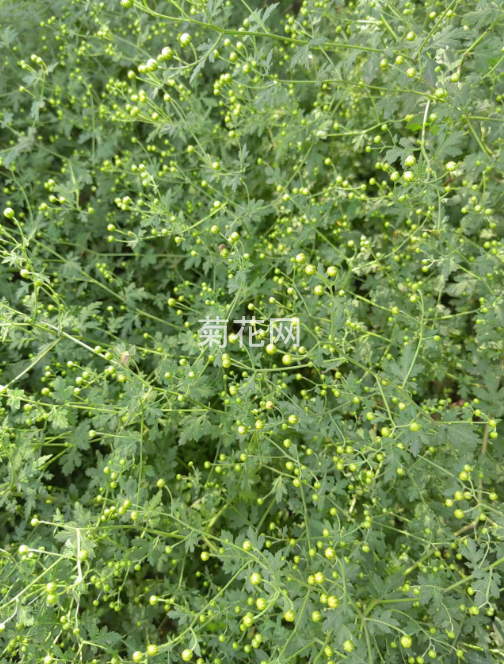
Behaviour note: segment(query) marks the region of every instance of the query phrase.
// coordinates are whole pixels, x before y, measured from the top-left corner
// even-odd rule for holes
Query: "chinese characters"
[[[199,345],[211,348],[215,346],[222,349],[227,347],[228,339],[227,325],[229,321],[218,316],[214,319],[207,317],[198,321],[204,325],[197,331],[200,338]],[[252,348],[257,347],[263,347],[265,343],[263,327],[257,327],[264,324],[265,320],[257,319],[253,316],[247,320],[244,315],[241,319],[233,320],[234,324],[239,326],[239,331],[233,334],[233,341],[238,341],[240,348],[245,344]],[[283,342],[286,346],[290,343],[299,346],[300,338],[300,329],[299,318],[274,318],[270,320],[269,329],[270,344],[276,344]]]

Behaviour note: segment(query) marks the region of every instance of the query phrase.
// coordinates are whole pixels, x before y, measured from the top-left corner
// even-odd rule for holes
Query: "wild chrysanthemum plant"
[[[495,664],[503,662],[504,451],[498,435],[504,410],[504,305],[503,184],[504,11],[497,0],[260,2],[256,0],[48,0],[42,3],[4,0],[0,20],[0,338],[0,572],[0,664],[138,664],[190,662],[198,664],[420,664]]]

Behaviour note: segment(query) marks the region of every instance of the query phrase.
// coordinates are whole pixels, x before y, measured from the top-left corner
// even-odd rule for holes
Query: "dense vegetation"
[[[504,556],[504,452],[499,436],[504,408],[504,242],[504,113],[504,7],[500,1],[310,0],[261,4],[258,0],[3,0],[0,16],[0,534],[0,663],[97,663],[300,664],[496,663],[504,660],[504,604],[500,592]],[[227,343],[203,343],[202,320],[227,320]],[[291,338],[272,342],[269,325],[272,318],[294,319]],[[257,321],[240,333],[240,319]]]

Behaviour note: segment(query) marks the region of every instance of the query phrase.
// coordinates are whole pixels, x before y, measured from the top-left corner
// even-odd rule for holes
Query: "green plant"
[[[504,557],[503,450],[497,434],[504,411],[503,362],[503,117],[503,6],[495,1],[401,2],[322,0],[274,4],[240,1],[87,0],[3,3],[0,28],[1,149],[0,382],[1,662],[81,662],[314,663],[501,662],[504,656],[503,602],[500,593]],[[202,345],[202,320],[229,319],[227,347]],[[285,344],[268,336],[269,321],[292,318],[301,338]],[[248,340],[234,320],[258,320]]]

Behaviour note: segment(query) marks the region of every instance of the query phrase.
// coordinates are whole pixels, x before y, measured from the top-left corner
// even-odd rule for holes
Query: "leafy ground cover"
[[[193,661],[199,664],[355,664],[495,663],[504,661],[502,581],[504,545],[502,416],[504,412],[503,341],[504,9],[497,0],[259,2],[255,0],[88,0],[33,2],[3,0],[0,21],[0,337],[0,662],[108,664]],[[290,319],[291,337],[271,338],[272,319]],[[201,332],[220,317],[218,343]]]

